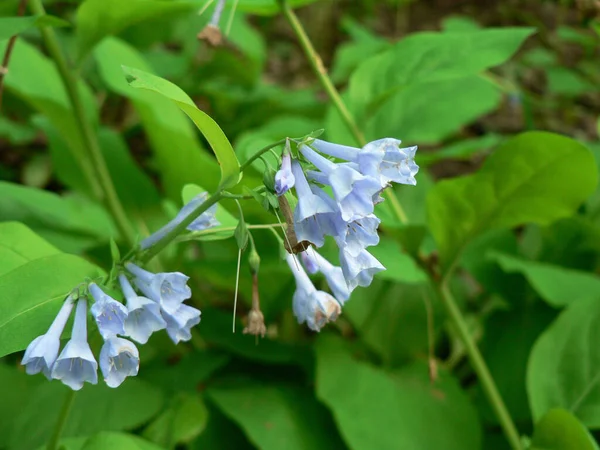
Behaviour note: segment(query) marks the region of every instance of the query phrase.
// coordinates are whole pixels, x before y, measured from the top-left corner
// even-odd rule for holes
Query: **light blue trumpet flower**
[[[23,358],[21,364],[26,366],[26,373],[31,375],[42,372],[50,381],[52,367],[56,360],[58,355],[60,344],[60,338],[74,305],[73,298],[69,295],[65,301],[47,332],[47,333],[36,338],[30,343],[26,350]]]
[[[292,169],[295,179],[295,186],[298,202],[294,212],[294,226],[297,237],[299,241],[308,241],[320,248],[324,243],[324,236],[327,232],[327,225],[335,215],[337,208],[334,203],[318,195],[318,188],[315,186],[310,186],[305,176],[299,163],[295,159],[292,163]]]
[[[343,230],[334,237],[339,247],[344,247],[346,252],[351,256],[356,257],[366,248],[370,246],[376,246],[379,242],[379,236],[377,231],[380,221],[375,215],[371,214],[364,217],[345,224]]]
[[[141,290],[145,296],[158,303],[162,309],[170,313],[177,311],[183,301],[191,297],[191,290],[187,285],[189,277],[179,272],[160,273],[154,274],[143,269],[132,263],[127,263],[125,266],[127,270],[135,276],[133,281],[137,288]]]
[[[295,182],[295,178],[292,172],[291,167],[291,157],[289,152],[286,150],[282,156],[282,161],[281,166],[275,175],[274,188],[277,195],[280,196],[286,193],[290,189],[294,186]]]
[[[99,332],[104,339],[118,334],[125,335],[124,324],[128,314],[127,310],[124,305],[114,299],[102,291],[96,283],[90,283],[88,290],[92,295],[95,301],[91,308],[92,314],[97,324]]]
[[[126,377],[131,376],[137,376],[139,368],[139,352],[135,345],[131,342],[125,339],[113,336],[106,339],[101,349],[100,354],[99,361],[104,380],[109,387],[115,388],[122,384]]]
[[[201,312],[197,309],[182,303],[176,312],[171,313],[164,310],[162,311],[162,315],[165,320],[167,325],[166,329],[169,336],[174,343],[177,344],[181,341],[189,341],[191,338],[191,328],[199,323],[201,319]]]
[[[153,333],[166,328],[166,323],[161,315],[159,304],[145,297],[137,295],[124,274],[119,274],[119,280],[123,293],[125,297],[128,314],[124,324],[125,335],[130,337],[138,343],[145,344]]]
[[[414,160],[415,154],[417,150],[417,146],[400,148],[401,141],[393,138],[385,138],[368,143],[363,149],[367,151],[377,151],[375,149],[383,151],[384,156],[379,169],[381,176],[382,186],[387,183],[393,182],[410,185],[416,185],[415,175],[418,173],[419,167]]]
[[[87,341],[87,299],[83,298],[78,300],[76,309],[71,338],[64,348],[54,364],[52,370],[51,375],[53,379],[57,379],[74,390],[80,390],[83,386],[84,382],[88,382],[92,384],[97,384],[97,370],[98,366]]]
[[[375,257],[365,250],[362,250],[359,254],[354,256],[349,253],[345,247],[340,247],[340,262],[345,279],[350,290],[352,290],[358,286],[366,287],[370,285],[375,274],[386,269]]]
[[[325,292],[317,290],[295,256],[290,254],[286,254],[286,260],[296,280],[296,290],[293,296],[293,311],[299,323],[306,323],[309,328],[314,331],[320,331],[329,321],[335,321],[341,312],[340,304],[329,294]]]
[[[356,165],[355,169],[364,175],[375,178],[379,177],[380,166],[384,158],[385,154],[384,150],[376,146],[369,146],[362,149],[336,144],[321,140],[315,139],[310,145],[318,151],[327,155],[354,163]]]
[[[307,177],[322,184],[331,185],[335,200],[339,207],[343,221],[349,221],[363,217],[374,212],[373,196],[381,189],[380,179],[362,174],[350,165],[333,163],[304,144],[299,151],[321,172],[313,171],[307,171]]]
[[[349,299],[351,292],[348,286],[341,267],[335,266],[312,248],[310,248],[301,254],[304,263],[308,259],[311,266],[316,266],[318,272],[321,272],[324,276],[336,300],[342,305]]]

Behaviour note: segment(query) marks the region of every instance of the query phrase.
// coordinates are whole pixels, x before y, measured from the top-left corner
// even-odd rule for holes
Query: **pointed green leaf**
[[[507,141],[488,158],[483,166],[476,174],[442,181],[431,190],[427,199],[428,224],[438,245],[443,266],[447,269],[473,237],[490,228],[509,228],[525,223],[547,224],[557,219],[571,215],[593,191],[598,181],[598,174],[591,151],[573,139],[547,132],[527,132]]]
[[[536,425],[532,439],[530,450],[598,450],[598,446],[593,438],[585,427],[569,411],[559,408],[551,410],[546,414],[542,418]]]
[[[123,66],[124,71],[128,82],[132,87],[156,92],[171,100],[190,117],[205,137],[211,146],[221,167],[221,176],[220,187],[226,189],[237,185],[241,178],[239,162],[229,141],[217,123],[205,113],[198,109],[186,93],[177,86],[164,79],[140,70]]]
[[[7,39],[14,35],[17,35],[33,27],[48,26],[60,27],[69,26],[69,23],[59,18],[48,15],[35,15],[37,16],[15,17],[0,17],[0,41]]]

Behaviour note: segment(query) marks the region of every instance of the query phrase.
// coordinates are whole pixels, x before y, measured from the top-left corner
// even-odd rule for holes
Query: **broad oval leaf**
[[[598,446],[586,428],[569,411],[559,408],[551,410],[541,418],[541,420],[536,424],[532,438],[530,450],[598,450]]]
[[[8,272],[33,260],[61,253],[59,250],[34,233],[31,229],[19,222],[2,222],[0,225],[0,276]]]
[[[493,252],[488,257],[498,262],[504,271],[522,273],[541,297],[551,305],[557,307],[565,306],[583,298],[600,298],[600,277],[586,272],[574,270],[550,264],[518,258],[505,254]]]
[[[81,450],[104,450],[108,449],[131,450],[163,450],[163,447],[160,447],[137,436],[130,434],[115,432],[102,432],[87,439],[81,448]]]
[[[205,137],[211,146],[221,167],[221,176],[220,187],[226,189],[237,185],[241,178],[239,162],[229,141],[219,126],[210,116],[198,109],[188,95],[177,86],[167,80],[143,71],[123,66],[123,70],[126,74],[127,80],[132,87],[156,92],[171,100],[190,117]]]
[[[538,420],[551,409],[558,407],[568,410],[580,419],[583,424],[594,429],[600,428],[600,346],[600,298],[581,300],[569,306],[536,341],[529,359],[527,374],[527,388],[531,409],[535,420]]]
[[[36,337],[46,332],[64,300],[70,291],[80,283],[84,282],[86,278],[93,278],[101,275],[100,269],[94,265],[74,255],[62,254],[57,254],[30,261],[0,276],[0,357],[26,348],[29,343]]]
[[[441,372],[437,384],[431,384],[426,364],[417,364],[393,373],[387,373],[368,364],[354,360],[342,340],[324,335],[317,343],[317,365],[316,376],[317,396],[332,410],[341,434],[350,448],[359,449],[400,449],[423,450],[437,449],[452,450],[479,450],[481,446],[481,430],[477,414],[469,400],[449,374]],[[435,424],[435,432],[432,432],[431,424]]]
[[[106,36],[117,33],[130,26],[151,19],[167,15],[190,12],[199,6],[193,2],[168,2],[149,0],[128,0],[124,2],[120,0],[85,0],[77,10],[77,59],[80,60],[99,42]]]
[[[438,246],[443,266],[446,270],[473,237],[488,229],[510,227],[529,222],[547,224],[557,219],[571,215],[584,200],[593,192],[598,180],[598,174],[591,152],[573,139],[547,132],[527,132],[509,140],[496,151],[476,174],[442,181],[431,190],[427,199],[427,210],[429,226]]]

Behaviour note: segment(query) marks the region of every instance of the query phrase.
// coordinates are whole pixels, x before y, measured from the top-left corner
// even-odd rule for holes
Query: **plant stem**
[[[471,335],[466,322],[450,290],[444,281],[440,286],[440,291],[443,302],[461,340],[464,344],[472,366],[476,373],[509,443],[513,450],[522,450],[521,440],[517,429],[506,407],[489,370]]]
[[[101,200],[105,203],[122,235],[132,246],[135,242],[135,233],[126,215],[115,189],[106,164],[93,129],[87,118],[78,87],[78,80],[76,75],[69,67],[59,44],[54,30],[49,26],[40,27],[48,52],[54,61],[59,72],[64,86],[67,92],[79,130],[82,136],[87,153],[87,157],[90,159],[97,176],[97,182],[101,189]],[[46,14],[41,0],[30,0],[31,10],[36,14]],[[87,173],[88,179],[93,178],[92,174]]]
[[[344,121],[357,142],[362,146],[367,144],[363,135],[334,85],[328,75],[321,58],[314,48],[310,40],[298,18],[286,0],[278,0],[281,10],[283,14],[295,33],[306,56],[311,65],[314,72]]]
[[[163,237],[146,250],[139,255],[138,260],[143,263],[147,262],[151,259],[163,249],[171,242],[176,239],[178,235],[182,233],[187,227],[191,223],[211,206],[221,200],[222,196],[222,191],[218,191],[210,197],[195,209],[183,220]]]
[[[4,81],[5,77],[8,72],[8,67],[13,48],[17,39],[17,35],[10,36],[0,68],[0,108],[1,110],[3,95],[4,85]],[[27,0],[20,0],[17,12],[17,16],[23,16],[26,8]]]
[[[244,171],[248,167],[257,159],[261,157],[265,153],[273,148],[277,147],[277,146],[285,144],[287,140],[287,138],[281,140],[267,146],[261,149],[245,161],[240,167],[240,171]]]
[[[319,55],[316,51],[301,23],[293,10],[288,4],[286,0],[278,0],[279,5],[282,12],[295,33],[306,56],[314,72],[318,79],[357,143],[362,147],[368,143],[364,136],[337,90],[333,84]],[[393,210],[400,222],[404,224],[408,222],[407,216],[393,191],[390,189],[382,193],[389,201]]]
[[[57,450],[59,445],[60,439],[68,418],[71,409],[74,402],[76,391],[69,389],[66,395],[52,436],[49,441],[47,446],[47,450]]]

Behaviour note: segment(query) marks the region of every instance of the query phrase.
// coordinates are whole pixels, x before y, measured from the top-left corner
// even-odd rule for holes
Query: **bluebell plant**
[[[309,329],[319,332],[327,323],[336,320],[354,289],[370,285],[375,274],[386,269],[367,249],[379,243],[378,228],[380,221],[374,207],[384,199],[379,194],[392,183],[414,185],[418,167],[414,161],[416,147],[401,148],[399,140],[387,138],[371,142],[362,148],[344,146],[309,137],[294,141],[296,150],[294,155],[288,139],[282,154],[278,172],[270,171],[271,181],[261,191],[272,189],[286,220],[286,236],[291,236],[303,245],[286,246],[285,258],[296,282],[296,289],[292,299],[293,312],[299,323],[305,323]],[[191,340],[191,329],[200,323],[201,311],[185,303],[192,295],[187,276],[180,272],[153,273],[143,268],[135,255],[115,264],[116,273],[107,280],[87,282],[85,289],[78,288],[68,295],[48,331],[31,342],[22,360],[28,374],[42,373],[49,379],[58,379],[74,390],[80,390],[85,382],[97,384],[98,365],[108,387],[118,387],[128,377],[137,375],[140,363],[139,352],[133,341],[145,345],[153,333],[164,330],[175,344]],[[201,193],[187,202],[171,221],[139,243],[139,252],[147,251],[169,236],[185,228],[191,232],[205,231],[220,225],[216,217],[217,203],[211,203],[207,193]],[[260,260],[250,234],[251,250],[249,259],[253,278],[253,305],[245,332],[263,336],[266,330],[258,296],[258,268]],[[103,342],[97,363],[88,341],[88,309]],[[324,246],[328,237],[337,245],[339,264],[335,265],[315,250]],[[61,336],[74,308],[75,314],[70,339],[59,354]],[[318,289],[309,276],[317,274],[323,276],[331,293]],[[241,252],[244,245],[244,229],[236,233]],[[292,212],[287,198],[294,194],[296,199]]]

